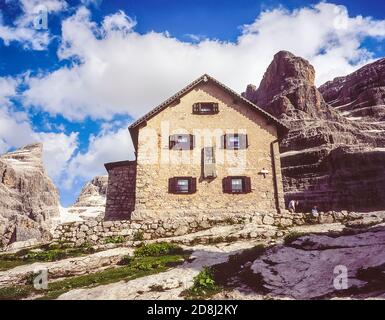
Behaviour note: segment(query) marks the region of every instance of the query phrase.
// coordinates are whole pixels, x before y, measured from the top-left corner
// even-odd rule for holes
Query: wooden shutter
[[[251,178],[249,177],[243,177],[243,189],[244,193],[250,193],[251,191]]]
[[[189,193],[191,194],[195,193],[197,188],[196,183],[196,178],[194,177],[189,177]]]
[[[169,193],[176,193],[176,178],[169,178]]]
[[[224,193],[231,193],[231,181],[230,177],[227,177],[223,178],[222,182],[223,190]]]
[[[173,149],[176,143],[176,136],[174,135],[170,135],[169,138],[169,149]]]
[[[193,114],[199,114],[200,112],[200,103],[197,103],[193,104]]]

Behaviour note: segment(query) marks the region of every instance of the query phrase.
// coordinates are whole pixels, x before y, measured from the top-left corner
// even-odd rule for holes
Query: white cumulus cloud
[[[12,148],[18,148],[29,143],[42,142],[44,146],[43,151],[43,159],[47,173],[56,181],[58,182],[68,162],[77,148],[78,143],[77,138],[77,133],[71,133],[67,135],[63,133],[47,132],[40,132],[33,129],[29,118],[26,112],[15,110],[11,98],[17,98],[17,87],[20,82],[19,79],[8,77],[0,77],[0,154],[6,152]]]
[[[110,130],[102,131],[99,135],[90,137],[88,150],[83,153],[79,153],[71,159],[68,165],[66,181],[64,179],[64,186],[69,189],[77,178],[83,181],[87,181],[98,175],[106,174],[104,167],[104,163],[127,160],[133,160],[133,150],[134,150],[127,127],[116,130]]]
[[[49,29],[45,30],[37,30],[35,27],[34,22],[38,15],[42,13],[47,16],[46,22],[48,19],[48,15],[60,12],[67,8],[67,2],[63,0],[10,0],[5,2],[5,10],[7,6],[14,5],[15,3],[19,5],[22,12],[21,16],[18,17],[12,25],[5,25],[2,21],[2,17],[0,12],[0,39],[2,39],[5,45],[9,45],[12,42],[17,42],[21,44],[24,49],[45,50],[51,39]]]
[[[262,12],[252,24],[244,25],[236,42],[225,42],[212,39],[198,39],[194,43],[182,41],[172,37],[167,32],[161,33],[152,32],[141,34],[135,31],[135,22],[121,11],[105,17],[99,25],[91,20],[89,10],[83,7],[62,23],[62,45],[58,53],[60,59],[73,59],[72,65],[29,79],[29,89],[25,93],[26,104],[39,107],[53,115],[60,114],[71,120],[80,120],[88,116],[95,118],[109,119],[115,114],[127,114],[135,118],[143,114],[191,81],[204,73],[208,73],[241,93],[249,83],[258,84],[274,54],[280,50],[288,50],[311,61],[316,67],[318,84],[353,71],[358,67],[372,59],[372,53],[360,46],[365,37],[381,39],[385,36],[385,21],[359,16],[351,17],[345,7],[329,3],[322,2],[314,6],[304,7],[290,12],[281,7]]]

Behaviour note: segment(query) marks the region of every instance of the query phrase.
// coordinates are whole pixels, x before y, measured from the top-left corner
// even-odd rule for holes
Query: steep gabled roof
[[[279,132],[284,133],[289,130],[287,126],[282,122],[250,101],[237,93],[211,76],[205,74],[200,77],[169,98],[146,114],[137,120],[128,127],[132,136],[133,136],[135,129],[146,121],[160,112],[166,108],[172,103],[178,100],[182,96],[186,93],[190,91],[195,87],[202,82],[206,82],[211,81],[219,86],[232,95],[236,98],[245,103],[276,125]]]

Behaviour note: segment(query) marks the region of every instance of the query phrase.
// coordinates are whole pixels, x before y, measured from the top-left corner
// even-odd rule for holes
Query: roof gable
[[[201,83],[210,81],[217,85],[227,92],[235,98],[243,102],[270,121],[276,126],[280,135],[285,133],[289,130],[287,126],[282,122],[250,101],[237,93],[214,78],[206,74],[205,74],[200,77],[169,98],[146,114],[137,120],[128,127],[135,144],[136,135],[135,132],[138,127],[149,119],[161,112],[171,104],[178,100],[182,96],[188,92],[192,90]]]

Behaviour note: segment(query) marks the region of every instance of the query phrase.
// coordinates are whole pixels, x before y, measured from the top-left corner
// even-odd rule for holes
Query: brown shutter
[[[191,134],[190,135],[190,150],[193,150],[195,146],[195,136]]]
[[[249,177],[243,177],[243,181],[244,185],[243,187],[244,189],[244,193],[250,193],[251,191],[251,178]]]
[[[230,177],[225,177],[225,179],[224,177],[222,181],[223,191],[225,193],[231,193],[231,187],[230,183],[231,183]]]
[[[175,135],[170,135],[169,138],[169,149],[173,149],[175,145]]]
[[[196,103],[194,104],[193,105],[193,113],[195,114],[199,114],[200,112],[200,103]]]
[[[213,106],[213,113],[218,113],[219,112],[218,103],[214,103]]]
[[[191,194],[195,193],[197,188],[196,183],[196,178],[194,177],[190,177],[189,180],[189,193]]]
[[[176,178],[169,178],[169,193],[176,193]]]

